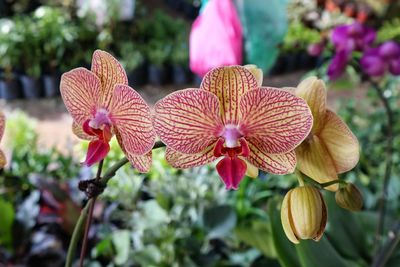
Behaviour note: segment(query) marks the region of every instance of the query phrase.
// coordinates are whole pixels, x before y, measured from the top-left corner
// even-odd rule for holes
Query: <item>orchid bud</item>
[[[311,186],[302,186],[290,190],[286,195],[283,201],[281,209],[281,219],[284,231],[289,240],[297,245],[300,239],[312,239],[317,241],[322,237],[327,221],[327,209],[321,193],[315,188]]]
[[[335,198],[338,205],[343,208],[352,211],[360,211],[363,205],[363,200],[361,192],[358,189],[354,184],[350,183],[349,183],[344,187],[340,188],[335,194]]]

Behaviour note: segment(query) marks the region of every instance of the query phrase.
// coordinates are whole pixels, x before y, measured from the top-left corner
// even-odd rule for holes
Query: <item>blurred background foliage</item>
[[[315,267],[320,266],[369,266],[377,249],[375,240],[378,204],[381,195],[386,143],[386,125],[384,112],[374,91],[362,84],[358,73],[349,66],[346,77],[329,85],[330,90],[353,90],[360,85],[365,93],[361,98],[344,98],[335,103],[339,113],[360,140],[361,158],[356,168],[340,177],[356,184],[363,193],[364,205],[362,212],[351,213],[336,206],[332,192],[325,193],[328,210],[328,224],[326,233],[320,242],[302,241],[298,247],[289,242],[283,232],[280,220],[280,204],[285,193],[297,183],[293,175],[277,176],[262,173],[258,179],[246,178],[238,191],[226,192],[213,167],[178,170],[171,168],[164,159],[164,149],[154,150],[152,171],[146,174],[140,174],[127,165],[120,169],[98,201],[90,237],[88,266],[194,266],[253,266]],[[190,23],[199,8],[199,1],[164,1],[173,11],[149,9],[144,2],[136,2],[134,18],[120,20],[118,15],[119,1],[109,1],[105,8],[112,11],[101,18],[84,8],[78,10],[72,1],[0,1],[0,13],[5,17],[0,20],[0,64],[2,81],[21,74],[37,75],[63,72],[77,66],[88,66],[93,49],[97,47],[112,52],[120,59],[135,84],[139,82],[140,69],[167,65],[188,68],[188,36]],[[88,144],[67,147],[62,151],[46,148],[38,142],[37,122],[19,110],[7,115],[7,131],[9,168],[0,171],[0,265],[31,266],[62,266],[73,228],[86,197],[77,189],[78,181],[94,177],[93,170],[79,166]],[[353,20],[358,13],[356,4],[353,16],[321,7],[319,1],[293,1],[288,2],[287,32],[278,45],[271,41],[280,54],[269,71],[273,75],[300,69],[310,69],[310,74],[317,74],[326,80],[326,58],[331,58],[329,52],[317,57],[307,55],[308,46],[327,38],[329,29],[336,25]],[[395,133],[392,176],[390,180],[385,231],[389,231],[400,214],[400,124],[393,125]],[[378,41],[394,39],[400,41],[400,19],[370,6],[368,13],[373,24],[379,26]],[[389,76],[385,83],[385,94],[394,110],[396,119],[400,116],[400,79]],[[124,156],[113,139],[112,149],[105,162],[106,169]],[[386,266],[395,267],[400,265],[400,251],[398,246]],[[180,19],[173,17],[179,9]]]

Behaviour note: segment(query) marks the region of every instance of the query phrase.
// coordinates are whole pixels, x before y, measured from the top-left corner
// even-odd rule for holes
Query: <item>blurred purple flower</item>
[[[394,75],[400,75],[400,44],[393,41],[388,41],[375,48],[371,48],[365,51],[360,61],[361,66],[365,73],[372,76],[382,76],[387,71]]]
[[[322,52],[325,46],[325,43],[323,42],[318,42],[320,43],[315,43],[311,44],[307,47],[307,51],[309,55],[314,56],[319,56]]]
[[[328,67],[327,73],[330,80],[334,80],[338,78],[342,75],[346,68],[347,63],[350,57],[350,52],[345,50],[341,50],[336,53]]]
[[[340,51],[345,50],[350,52],[355,50],[362,51],[372,45],[376,37],[376,33],[374,29],[370,27],[364,25],[357,22],[350,24],[337,26],[333,31],[331,36],[331,40],[335,47],[336,51]]]

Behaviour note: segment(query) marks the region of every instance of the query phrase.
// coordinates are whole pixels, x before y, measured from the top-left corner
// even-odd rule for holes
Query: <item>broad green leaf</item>
[[[203,223],[204,227],[208,230],[208,234],[209,238],[213,238],[222,237],[226,235],[232,231],[236,224],[237,218],[235,211],[231,206],[227,205],[223,205],[219,206],[215,206],[205,210],[203,214]]]
[[[13,208],[12,204],[0,198],[0,245],[10,248],[11,248],[12,244],[12,228],[14,220],[15,214],[14,208]]]
[[[130,232],[127,230],[118,230],[114,232],[113,231],[112,239],[116,252],[114,259],[115,264],[120,265],[121,265],[127,262],[129,254],[130,248]]]
[[[251,226],[246,227],[244,226],[235,228],[235,232],[236,236],[243,242],[257,249],[264,255],[271,258],[276,258],[276,254],[275,247],[273,241],[272,234],[271,225],[269,221],[264,221],[258,220],[260,221],[253,221]]]
[[[283,198],[279,196],[271,200],[268,204],[268,212],[271,222],[272,236],[276,251],[276,254],[280,263],[284,267],[296,267],[300,266],[300,262],[296,252],[295,245],[290,242],[287,238],[283,230],[280,217],[280,206],[282,202]]]

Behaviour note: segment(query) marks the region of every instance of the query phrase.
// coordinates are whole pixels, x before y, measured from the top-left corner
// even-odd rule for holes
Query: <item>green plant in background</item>
[[[0,19],[0,66],[4,71],[4,78],[9,79],[13,77],[12,69],[18,65],[20,57],[21,52],[17,45],[20,41],[21,37],[18,31],[14,30],[16,26],[12,19]]]
[[[291,53],[301,51],[306,51],[308,46],[311,44],[321,42],[321,34],[317,30],[306,27],[303,23],[299,22],[290,22],[287,33],[283,41],[282,46],[282,50],[287,53]]]
[[[148,59],[150,64],[152,64],[156,66],[161,66],[165,63],[166,63],[169,56],[171,50],[171,46],[153,39],[146,47],[145,53],[146,53]]]
[[[49,72],[53,72],[58,68],[60,63],[65,59],[65,53],[67,48],[71,48],[74,46],[78,36],[77,28],[70,23],[71,18],[62,9],[43,6],[37,9],[33,14],[34,22],[36,23],[39,37],[38,37],[42,44],[41,51],[41,59],[44,65],[49,68]]]
[[[172,46],[170,57],[170,62],[175,65],[188,67],[189,61],[189,46],[188,42],[189,38],[189,31],[187,23],[181,20],[176,20],[176,21],[173,26],[174,26],[175,30],[175,36],[174,34],[175,39]]]
[[[395,40],[400,41],[400,18],[394,18],[388,21],[384,21],[383,26],[378,30],[377,37],[377,41],[380,43],[390,40]]]
[[[128,73],[133,71],[135,70],[144,63],[144,56],[141,48],[136,44],[130,41],[124,41],[126,42],[121,42],[119,46],[119,54],[121,58],[121,61],[120,61],[124,68]]]

